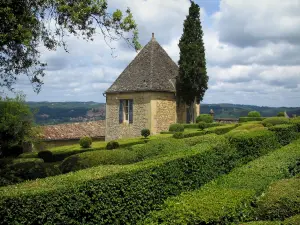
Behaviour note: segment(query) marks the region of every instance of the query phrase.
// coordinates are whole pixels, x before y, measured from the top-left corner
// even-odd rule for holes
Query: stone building
[[[155,39],[153,34],[149,43],[145,46],[105,93],[106,95],[106,132],[105,137],[106,141],[114,140],[122,138],[136,137],[141,135],[141,130],[145,128],[149,128],[152,134],[156,134],[162,131],[167,131],[170,124],[178,122],[185,123],[189,120],[187,112],[187,107],[184,105],[176,106],[176,91],[175,84],[178,73],[178,65],[170,58],[166,52]],[[196,105],[194,115],[196,116],[199,114],[200,106]]]

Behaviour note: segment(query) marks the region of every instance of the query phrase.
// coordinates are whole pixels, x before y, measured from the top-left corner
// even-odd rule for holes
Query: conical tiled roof
[[[135,58],[127,67],[112,85],[105,93],[128,92],[155,91],[172,92],[176,92],[175,85],[176,77],[178,74],[178,67],[174,61],[170,58],[166,52],[160,45],[156,40],[153,35],[152,39],[141,51]]]

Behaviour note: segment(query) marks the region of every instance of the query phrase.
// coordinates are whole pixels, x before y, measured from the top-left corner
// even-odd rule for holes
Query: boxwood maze
[[[168,199],[163,206],[162,210],[154,211],[148,217],[142,224],[229,224],[247,220],[254,220],[257,216],[252,205],[256,197],[260,195],[272,182],[291,176],[291,173],[297,165],[300,155],[299,146],[300,148],[300,139],[293,143],[255,160],[239,168],[237,168],[228,174],[220,177],[207,184],[198,190],[184,193],[176,197]],[[270,216],[261,217],[262,220],[267,220]]]
[[[194,146],[189,150],[184,150],[184,152],[174,151],[180,156],[176,158],[173,153],[163,158],[151,159],[153,162],[147,165],[147,160],[143,162],[126,166],[127,170],[120,169],[119,173],[99,179],[90,179],[76,183],[70,174],[69,180],[73,182],[60,188],[51,187],[50,190],[39,188],[39,182],[47,182],[42,180],[30,183],[21,184],[15,188],[9,187],[0,189],[1,194],[0,199],[0,224],[22,223],[27,224],[122,224],[128,223],[133,224],[144,218],[149,211],[157,209],[168,197],[177,195],[184,191],[196,190],[209,181],[219,176],[227,173],[238,164],[241,156],[236,149],[231,147],[225,137],[219,136],[214,134],[204,137],[203,143]],[[27,185],[30,190],[22,189],[22,185]],[[46,188],[50,185],[44,184]],[[273,142],[273,135],[270,141]],[[192,143],[191,138],[188,143]],[[194,137],[198,139],[202,137]]]

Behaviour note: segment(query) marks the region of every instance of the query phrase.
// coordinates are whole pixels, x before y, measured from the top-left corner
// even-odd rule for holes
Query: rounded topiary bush
[[[285,117],[285,113],[283,112],[278,112],[277,117]]]
[[[177,139],[181,139],[184,138],[184,134],[181,132],[177,132],[173,134],[173,138]]]
[[[38,153],[38,157],[44,160],[44,162],[53,162],[53,153],[51,151],[47,150],[43,151],[41,151]]]
[[[92,139],[90,137],[86,136],[87,137],[82,137],[79,142],[80,146],[83,148],[90,148],[92,143]]]
[[[142,129],[141,132],[141,136],[144,136],[142,137],[147,138],[149,135],[150,137],[150,130],[148,129]]]
[[[111,150],[119,148],[119,143],[116,141],[111,141],[107,143],[106,148],[107,150]]]
[[[199,115],[196,119],[197,124],[198,123],[201,122],[212,123],[213,121],[213,117],[211,115],[207,114],[203,114]]]
[[[202,121],[198,123],[198,128],[202,130],[205,130],[203,129],[207,128],[207,123],[206,123]]]
[[[248,113],[248,117],[261,117],[260,113],[257,111],[251,111]]]
[[[183,132],[184,130],[184,126],[181,124],[171,124],[169,128],[169,131],[172,132]]]

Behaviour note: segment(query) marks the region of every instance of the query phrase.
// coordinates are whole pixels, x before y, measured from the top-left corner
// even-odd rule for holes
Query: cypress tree
[[[185,18],[184,24],[183,33],[179,42],[180,53],[179,66],[179,75],[177,78],[176,87],[178,104],[185,104],[189,106],[190,117],[194,122],[193,109],[194,103],[200,103],[203,99],[204,94],[207,89],[208,78],[206,68],[205,49],[203,41],[203,34],[202,27],[200,19],[200,7],[191,0],[191,5],[189,9],[189,15]]]

